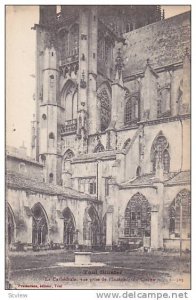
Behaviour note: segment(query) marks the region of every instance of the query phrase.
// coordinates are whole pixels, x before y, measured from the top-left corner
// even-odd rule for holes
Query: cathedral
[[[39,24],[35,24],[32,30],[36,30],[36,89],[35,93],[36,109],[32,123],[32,132],[31,157],[26,156],[24,146],[19,149],[7,149],[6,180],[7,242],[11,250],[30,249],[39,250],[52,248],[105,250],[160,249],[190,249],[191,198],[190,191],[190,70],[190,12],[185,13],[166,19],[160,5],[144,6],[61,6],[61,11],[57,13],[56,6],[42,5],[39,9]]]

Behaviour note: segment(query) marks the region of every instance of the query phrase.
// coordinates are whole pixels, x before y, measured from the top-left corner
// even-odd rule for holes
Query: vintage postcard
[[[191,52],[191,6],[131,5],[43,5],[37,6],[9,5],[5,7],[6,29],[6,211],[6,269],[5,288],[9,290],[54,289],[190,289],[191,233],[190,138]]]

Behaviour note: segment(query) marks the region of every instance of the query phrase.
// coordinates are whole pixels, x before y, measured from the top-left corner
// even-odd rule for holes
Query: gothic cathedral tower
[[[67,174],[68,178],[71,174],[70,166],[66,171],[64,159],[94,151],[96,139],[100,145],[99,134],[107,131],[107,149],[114,150],[116,141],[114,127],[120,127],[122,122],[117,117],[122,106],[119,102],[119,96],[125,92],[121,81],[115,80],[118,67],[119,54],[115,64],[114,49],[116,44],[123,42],[123,38],[103,22],[102,18],[104,14],[95,6],[62,6],[60,14],[56,12],[56,6],[42,5],[40,9],[40,23],[35,25],[37,43],[36,52],[36,117],[32,124],[32,153],[35,159],[44,165],[45,181],[60,185],[67,180],[63,179],[62,172]]]
[[[61,158],[60,137],[59,133],[60,129],[61,113],[62,108],[59,102],[59,91],[58,87],[59,83],[59,77],[58,56],[56,48],[56,39],[54,30],[51,30],[51,22],[56,19],[56,7],[54,6],[46,7],[48,6],[40,6],[40,20],[39,25],[35,25],[37,42],[36,57],[37,61],[36,66],[36,120],[34,123],[34,130],[35,134],[34,143],[32,148],[34,155],[34,157],[44,165],[45,181],[50,183],[61,184],[61,175],[59,172],[61,164]]]

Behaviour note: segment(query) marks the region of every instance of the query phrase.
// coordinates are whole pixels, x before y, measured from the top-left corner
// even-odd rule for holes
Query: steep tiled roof
[[[8,158],[18,160],[29,163],[42,167],[44,166],[40,163],[32,159],[31,157],[27,156],[22,156],[21,154],[17,153],[12,153],[6,152],[7,159]]]
[[[163,181],[165,185],[169,185],[178,184],[186,182],[190,182],[190,171],[183,171],[181,172],[175,172],[165,173],[163,176]],[[140,176],[122,184],[121,183],[121,188],[135,186],[152,185],[153,183],[160,182],[160,180],[154,175],[156,174],[145,174],[141,176]]]
[[[32,178],[28,178],[23,175],[16,173],[8,172],[6,175],[6,179],[7,187],[16,189],[33,191],[34,192],[46,194],[51,195],[59,195],[64,196],[68,198],[71,198],[85,200],[83,199],[90,200],[95,200],[95,197],[93,197],[87,194],[83,193],[80,192],[67,187],[63,187],[61,186],[50,184],[36,180]]]
[[[122,187],[132,186],[149,185],[150,185],[156,182],[160,182],[160,181],[155,175],[155,174],[150,173],[152,174],[145,174],[141,176],[134,178],[130,180],[129,181],[122,184]],[[164,177],[163,181],[167,180],[173,177],[176,173],[166,173],[163,175]]]
[[[191,176],[190,171],[183,171],[181,172],[176,174],[176,176],[172,177],[173,178],[167,180],[165,183],[167,186],[167,184],[169,185],[173,185],[183,183],[190,183],[191,179]]]
[[[135,30],[128,33],[124,34],[124,38],[126,38],[126,45],[127,43],[125,54],[126,59],[125,64],[124,77],[130,76],[144,71],[147,59],[150,59],[150,63],[154,69],[176,63],[182,62],[186,47],[190,48],[190,11],[182,14],[157,22]]]

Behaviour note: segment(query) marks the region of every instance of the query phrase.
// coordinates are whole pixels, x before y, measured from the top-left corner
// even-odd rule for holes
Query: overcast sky
[[[38,13],[39,11],[38,6],[10,6],[6,8],[6,144],[17,147],[21,146],[24,141],[30,155],[31,131],[31,120],[32,120],[35,108],[35,101],[33,101],[33,95],[35,91],[35,79],[30,75],[35,74],[35,31],[30,29],[36,23],[38,23],[39,18]],[[186,11],[190,10],[190,6],[162,6],[165,10],[165,17],[168,18]]]

